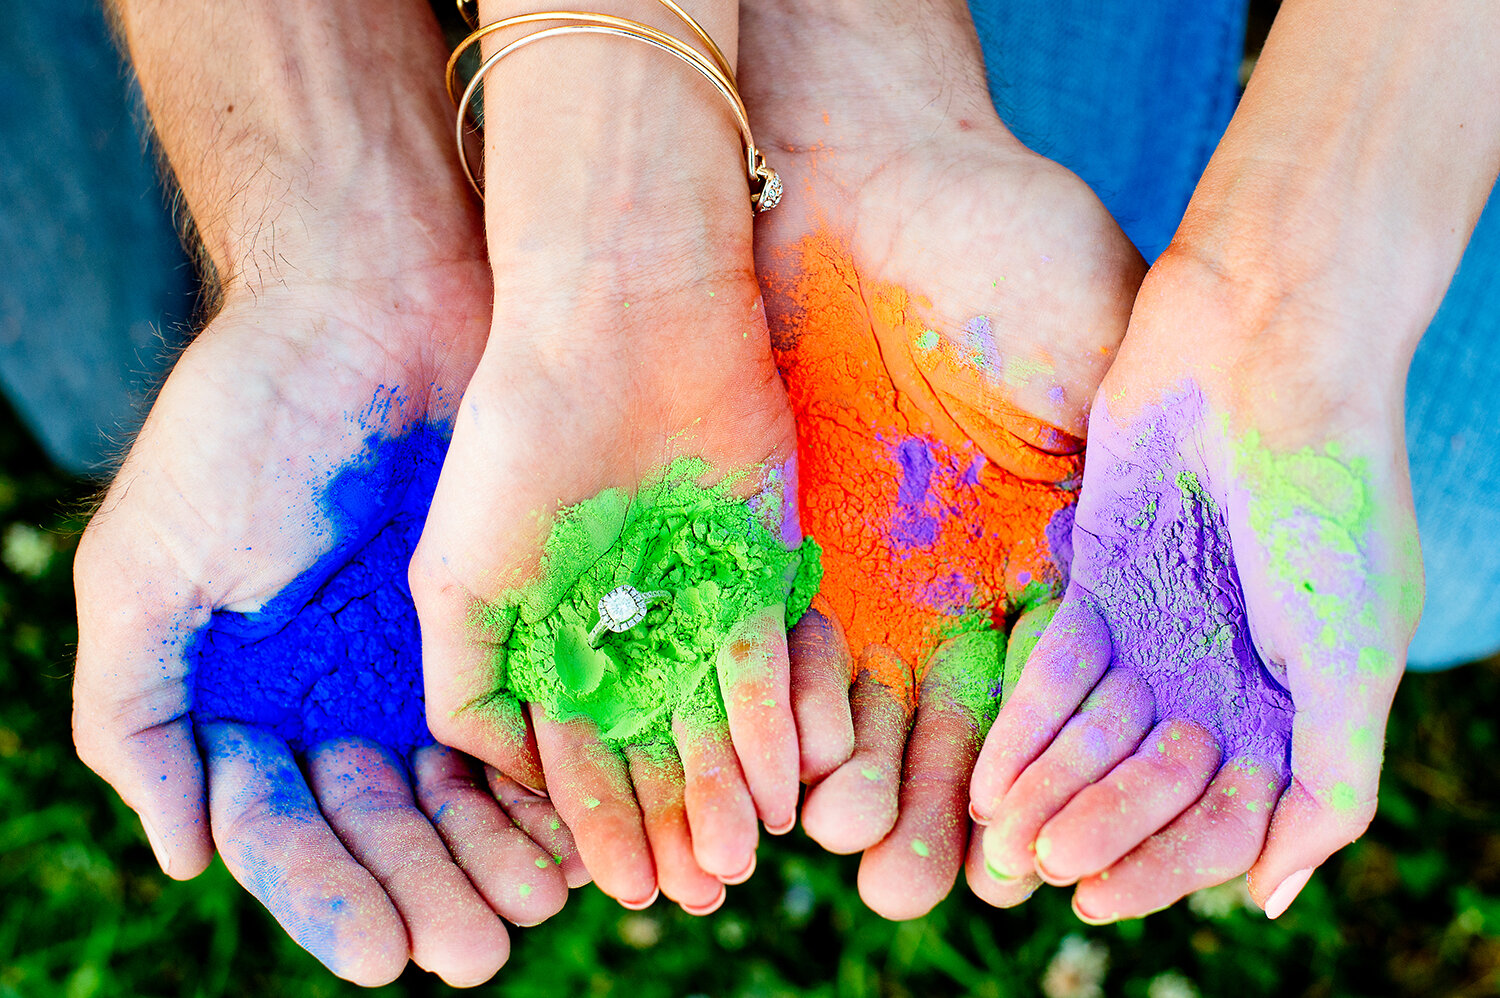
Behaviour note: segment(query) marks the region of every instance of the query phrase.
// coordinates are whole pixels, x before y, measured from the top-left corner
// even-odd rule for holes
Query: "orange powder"
[[[1046,526],[1074,497],[1056,482],[1076,479],[1079,458],[1046,454],[1023,441],[1049,438],[1046,429],[998,403],[950,335],[941,335],[921,319],[930,304],[898,287],[864,285],[844,244],[821,231],[805,238],[787,254],[781,276],[766,281],[767,304],[777,356],[798,421],[801,526],[823,546],[824,572],[820,601],[845,628],[855,662],[874,669],[886,684],[904,688],[908,682],[888,655],[867,654],[878,645],[888,647],[920,678],[932,653],[944,637],[994,624],[1001,628],[1019,612],[1054,595],[1063,578],[1049,551]]]

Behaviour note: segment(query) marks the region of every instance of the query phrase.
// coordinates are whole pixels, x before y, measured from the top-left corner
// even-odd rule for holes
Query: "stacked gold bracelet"
[[[708,50],[709,57],[675,37],[643,23],[611,15],[576,11],[545,11],[514,16],[477,28],[456,47],[446,64],[446,89],[457,110],[455,137],[463,172],[476,193],[483,199],[483,192],[470,164],[465,143],[467,121],[473,98],[487,73],[505,57],[534,42],[570,34],[593,33],[635,39],[678,58],[704,77],[731,107],[744,147],[752,210],[759,213],[777,206],[783,193],[782,183],[754,142],[746,110],[732,70],[725,56],[700,24],[673,0],[658,0],[678,18]],[[457,65],[464,52],[487,36],[514,27],[547,22],[563,22],[519,37],[486,58],[460,94],[457,88]],[[457,0],[459,9],[471,26],[477,22],[470,12],[471,0]]]

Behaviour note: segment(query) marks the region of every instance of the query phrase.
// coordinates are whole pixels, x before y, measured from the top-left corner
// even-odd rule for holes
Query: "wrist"
[[[347,25],[318,11],[289,13],[272,0],[253,0],[210,10],[172,0],[121,0],[121,21],[152,120],[206,253],[226,294],[257,293],[282,280],[333,282],[399,275],[430,247],[462,256],[458,248],[478,243],[477,214],[468,200],[451,149],[449,116],[441,82],[444,42],[426,4],[409,0],[375,0]],[[375,31],[371,25],[399,22],[401,30]]]
[[[1002,123],[991,102],[979,43],[964,0],[743,0],[743,84],[752,113],[770,141],[800,150],[816,146],[842,150],[873,145],[899,149],[950,136],[985,143],[1004,153],[1024,151]]]
[[[1155,392],[1179,390],[1187,381],[1197,385],[1238,431],[1255,428],[1269,440],[1294,448],[1338,437],[1360,437],[1399,425],[1412,350],[1361,320],[1317,304],[1310,297],[1284,294],[1270,283],[1194,256],[1175,242],[1152,266],[1136,299],[1126,337],[1101,389],[1101,397],[1123,403],[1122,412],[1151,399]]]
[[[751,213],[743,147],[731,108],[711,83],[679,59],[632,38],[582,33],[541,40],[495,64],[485,78],[484,174],[487,178],[486,229],[498,300],[533,300],[549,280],[591,296],[610,300],[612,308],[674,285],[685,288],[726,274],[740,280],[750,269]],[[683,8],[698,21],[733,65],[737,46],[737,1],[683,0]],[[656,0],[610,0],[590,8],[649,24],[696,47],[690,31]],[[487,0],[480,5],[480,23],[490,23],[532,8],[516,0]],[[485,57],[537,27],[529,26],[485,40]]]

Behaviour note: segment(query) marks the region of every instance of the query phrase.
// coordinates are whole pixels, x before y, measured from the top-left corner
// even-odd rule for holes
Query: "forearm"
[[[947,129],[1009,137],[990,101],[981,48],[965,0],[743,0],[745,66],[742,75],[753,113],[763,107],[762,125],[774,131],[778,140],[789,144],[883,142],[895,131],[919,142]]]
[[[1204,263],[1259,307],[1286,313],[1286,303],[1334,316],[1365,339],[1409,353],[1441,300],[1500,167],[1500,7],[1485,0],[1429,0],[1423,3],[1367,4],[1321,0],[1291,0],[1284,4],[1243,99],[1195,194],[1171,251]]]
[[[329,6],[269,0],[204,5],[176,0],[117,0],[120,22],[156,131],[213,265],[224,285],[257,288],[295,272],[308,277],[350,276],[392,266],[413,244],[454,245],[473,234],[471,208],[450,193],[461,190],[450,135],[451,115],[441,86],[445,46],[425,0],[369,0],[350,18]]]

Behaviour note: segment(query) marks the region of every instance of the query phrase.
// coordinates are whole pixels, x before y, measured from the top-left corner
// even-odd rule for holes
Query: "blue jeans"
[[[7,153],[0,166],[0,376],[12,404],[60,464],[79,472],[102,467],[113,444],[128,432],[149,388],[166,368],[192,305],[191,275],[162,206],[150,163],[133,127],[128,96],[98,12],[85,5],[22,3],[0,37],[0,131]],[[1095,0],[971,0],[997,107],[1019,138],[1090,182],[1148,259],[1163,250],[1235,105],[1246,0],[1166,0],[1144,5]],[[1442,308],[1417,353],[1408,384],[1407,434],[1427,573],[1428,604],[1411,653],[1412,668],[1435,668],[1484,657],[1500,646],[1500,433],[1500,202],[1497,197],[1481,221]]]

